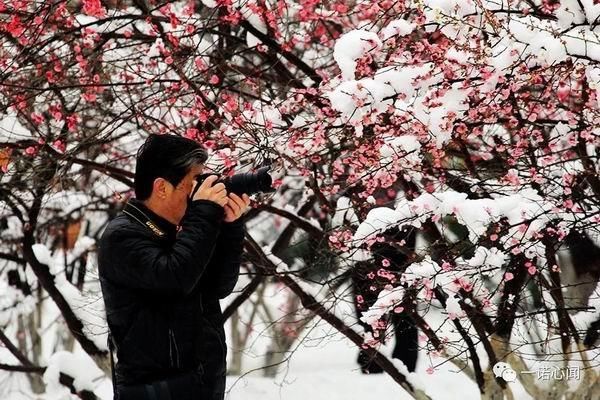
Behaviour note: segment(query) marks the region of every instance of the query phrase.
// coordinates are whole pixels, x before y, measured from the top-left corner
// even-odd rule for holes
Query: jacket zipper
[[[179,368],[180,366],[180,362],[178,350],[176,340],[173,332],[172,329],[169,329],[170,343],[169,349],[170,351],[170,356],[171,366],[174,367]],[[175,356],[176,362],[173,361],[173,346],[175,349]]]

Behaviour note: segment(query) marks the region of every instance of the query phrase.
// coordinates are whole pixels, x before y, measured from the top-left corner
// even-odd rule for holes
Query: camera
[[[272,177],[268,172],[270,168],[268,165],[260,168],[255,172],[251,172],[236,174],[230,177],[220,178],[214,183],[223,183],[228,193],[234,193],[240,196],[244,193],[251,195],[262,192],[264,193],[276,191],[272,186]],[[195,177],[197,183],[190,197],[192,198],[198,189],[202,181],[211,175],[216,175],[213,173],[206,173],[204,174],[200,174]]]

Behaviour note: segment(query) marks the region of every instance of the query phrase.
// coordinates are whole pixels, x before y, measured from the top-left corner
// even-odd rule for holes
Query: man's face
[[[165,181],[165,211],[169,213],[169,220],[174,222],[175,220],[178,225],[185,214],[187,207],[190,193],[196,182],[193,177],[203,172],[203,166],[199,164],[193,166],[179,184],[175,187],[170,183]]]

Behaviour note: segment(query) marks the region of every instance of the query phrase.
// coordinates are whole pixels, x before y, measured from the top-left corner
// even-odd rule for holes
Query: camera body
[[[272,192],[276,190],[272,186],[272,178],[268,172],[270,168],[269,166],[259,168],[256,172],[251,172],[236,174],[230,177],[220,178],[214,183],[224,183],[227,193],[234,193],[240,196],[245,193],[249,196],[258,193]],[[215,173],[204,173],[196,176],[195,179],[197,183],[190,197],[192,199],[203,180]]]

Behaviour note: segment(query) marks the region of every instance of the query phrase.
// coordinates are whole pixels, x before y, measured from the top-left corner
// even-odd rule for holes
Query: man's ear
[[[160,199],[166,199],[172,190],[171,183],[166,180],[163,178],[159,177],[154,180],[153,185],[153,193]]]

